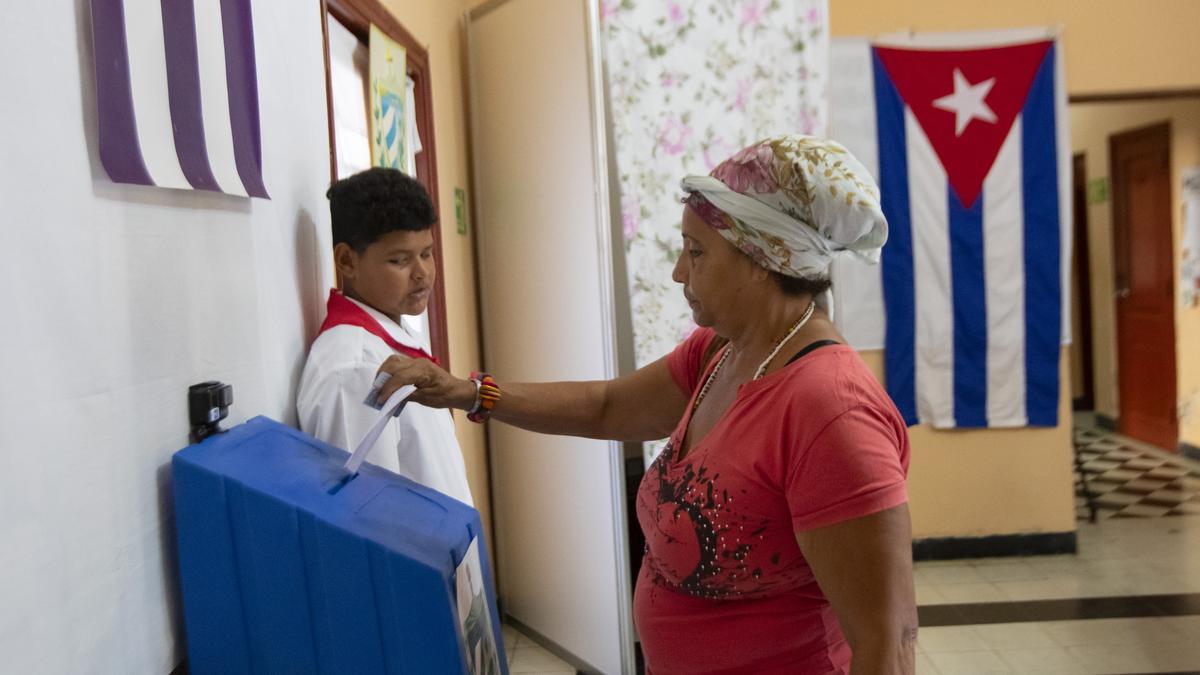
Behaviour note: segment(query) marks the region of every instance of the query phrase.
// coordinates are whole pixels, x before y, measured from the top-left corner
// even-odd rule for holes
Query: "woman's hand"
[[[406,385],[414,385],[418,390],[409,398],[414,402],[434,408],[456,408],[468,410],[474,406],[476,395],[475,384],[469,380],[458,379],[428,359],[415,359],[396,354],[389,357],[379,368],[378,373],[387,373],[391,376],[378,393],[378,400],[385,401],[396,391]]]
[[[628,441],[652,440],[664,437],[671,432],[687,405],[688,397],[673,381],[665,357],[628,375],[613,380],[577,382],[529,383],[500,381],[502,396],[492,412],[491,419],[539,433]],[[393,355],[384,362],[378,372],[391,375],[378,394],[379,400],[385,400],[402,386],[413,385],[418,389],[409,399],[430,407],[470,410],[475,404],[476,388],[473,382],[456,378],[429,360]]]

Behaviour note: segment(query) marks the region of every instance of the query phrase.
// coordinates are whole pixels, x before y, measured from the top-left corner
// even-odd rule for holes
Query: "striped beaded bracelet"
[[[487,373],[476,372],[471,374],[470,380],[476,383],[477,392],[475,404],[467,414],[467,418],[472,422],[481,423],[489,418],[494,407],[501,397],[501,390],[493,377]]]

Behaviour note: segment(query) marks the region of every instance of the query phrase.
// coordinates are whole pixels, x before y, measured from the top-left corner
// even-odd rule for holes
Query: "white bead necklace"
[[[757,369],[752,380],[760,379],[764,375],[767,368],[783,346],[809,321],[815,309],[815,302],[810,302],[802,316],[790,329],[787,334],[776,343],[773,349]],[[698,407],[705,396],[716,376],[732,351],[732,343],[724,349],[720,358],[703,385],[692,406],[693,411]]]

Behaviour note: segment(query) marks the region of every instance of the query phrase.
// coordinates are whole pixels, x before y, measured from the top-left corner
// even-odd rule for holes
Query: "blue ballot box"
[[[406,673],[417,674],[508,673],[479,514],[474,508],[369,463],[350,479],[342,468],[349,454],[272,420],[260,417],[176,453],[172,466],[179,561],[190,672],[197,674]]]

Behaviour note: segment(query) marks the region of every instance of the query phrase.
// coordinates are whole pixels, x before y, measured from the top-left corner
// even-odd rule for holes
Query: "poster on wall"
[[[409,161],[406,149],[408,120],[407,108],[408,97],[405,48],[387,36],[375,25],[371,25],[369,39],[370,117],[369,115],[372,165],[408,171]]]
[[[1186,308],[1194,308],[1200,306],[1200,165],[1184,171],[1182,183],[1183,205],[1183,244],[1180,285],[1182,305]]]
[[[456,595],[459,618],[467,654],[468,672],[472,675],[500,675],[499,655],[495,642],[495,635],[491,621],[491,613],[484,584],[484,575],[479,554],[479,541],[477,537],[472,542],[456,571]]]
[[[113,182],[269,198],[264,185],[256,58],[251,0],[190,3],[135,3],[128,0],[92,0],[91,9],[96,86],[100,162]]]

